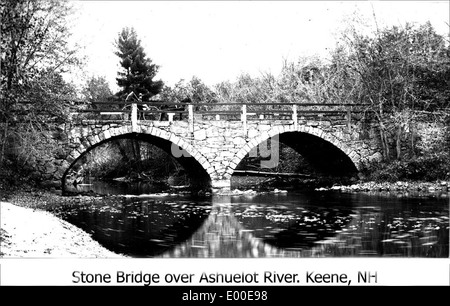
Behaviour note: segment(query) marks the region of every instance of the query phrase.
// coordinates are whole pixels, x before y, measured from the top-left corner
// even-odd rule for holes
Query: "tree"
[[[96,102],[98,101],[103,102],[109,99],[113,94],[105,77],[101,76],[92,76],[86,83],[85,87],[83,88],[82,93],[87,101],[92,102]]]
[[[69,100],[74,97],[74,88],[62,80],[62,74],[79,65],[79,59],[76,54],[77,48],[69,45],[70,32],[69,19],[73,11],[69,2],[52,0],[47,1],[21,0],[10,1],[0,0],[0,31],[1,35],[0,54],[1,63],[0,76],[0,118],[3,130],[0,134],[1,145],[0,156],[0,163],[4,162],[5,148],[13,146],[9,142],[13,140],[23,145],[23,140],[30,139],[36,139],[36,144],[43,134],[36,132],[46,130],[53,120],[65,120],[68,113]],[[22,125],[29,124],[17,129],[10,128],[11,123],[19,119],[22,121]]]
[[[188,101],[193,104],[202,103],[210,103],[212,104],[217,102],[216,93],[210,88],[205,84],[204,84],[202,80],[195,76],[193,76],[191,80],[187,83],[183,78],[175,84],[173,88],[169,86],[164,86],[160,93],[158,94],[158,98],[164,101],[175,103],[184,102]],[[195,110],[208,110],[209,106],[197,106]]]
[[[1,36],[0,52],[1,56],[1,77],[0,82],[3,95],[7,98],[22,87],[36,79],[40,72],[45,70],[54,73],[63,73],[68,71],[72,65],[77,64],[76,49],[69,46],[70,33],[69,29],[68,18],[73,11],[68,1],[45,1],[23,0],[9,1],[1,0],[0,4]],[[13,101],[7,99],[8,104]]]
[[[129,93],[134,92],[137,96],[142,95],[142,101],[149,101],[150,98],[160,92],[164,84],[161,80],[157,81],[153,80],[157,73],[159,66],[153,64],[151,59],[147,57],[135,30],[127,27],[120,32],[115,43],[117,50],[115,53],[120,59],[120,64],[123,70],[118,72],[117,84],[122,88],[116,95],[122,99],[124,99]]]
[[[345,35],[344,46],[333,58],[333,65],[346,68],[340,71],[346,73],[351,82],[345,91],[354,93],[353,101],[367,103],[378,124],[383,153],[386,160],[394,159],[401,160],[405,153],[402,148],[402,142],[406,137],[410,138],[409,154],[414,156],[414,133],[410,130],[414,129],[414,121],[424,113],[434,113],[441,108],[448,108],[450,96],[450,50],[444,38],[436,33],[429,22],[418,27],[410,24],[400,27],[395,26],[390,28],[378,29],[374,35],[359,34],[354,29]]]
[[[147,57],[135,30],[132,28],[125,27],[119,34],[115,44],[117,50],[115,53],[120,59],[120,63],[122,70],[118,72],[118,78],[116,78],[118,86],[122,88],[116,95],[122,100],[125,100],[128,95],[132,92],[143,101],[149,101],[150,98],[160,92],[164,85],[162,81],[155,81],[153,80],[157,73],[159,66],[153,64],[151,59]],[[131,145],[133,149],[134,163],[135,166],[133,170],[139,172],[141,171],[141,149],[138,141],[132,140]]]
[[[98,106],[92,102],[100,102],[104,103],[110,101],[114,101],[115,97],[112,92],[107,81],[106,81],[105,77],[101,76],[93,76],[87,80],[85,85],[82,90],[82,94],[89,107],[97,110]],[[117,108],[117,105],[110,105],[106,104],[102,105],[103,108],[112,109]]]

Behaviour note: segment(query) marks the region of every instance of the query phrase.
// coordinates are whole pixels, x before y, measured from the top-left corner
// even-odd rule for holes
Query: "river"
[[[189,194],[174,194],[159,192],[155,188],[122,184],[112,185],[101,183],[82,187],[100,193],[113,195],[83,204],[67,206],[59,214],[64,219],[92,234],[93,238],[112,251],[134,257],[230,257],[234,258],[251,257],[410,257],[449,258],[449,193],[366,192],[312,191],[254,193],[230,195],[193,196]]]

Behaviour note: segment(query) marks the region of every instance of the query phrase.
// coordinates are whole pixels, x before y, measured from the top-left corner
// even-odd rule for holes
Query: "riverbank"
[[[315,188],[316,191],[336,191],[349,192],[372,191],[386,191],[409,192],[433,193],[437,192],[442,193],[450,193],[450,181],[428,182],[406,182],[402,181],[392,182],[377,182],[372,181],[368,182],[362,182],[354,184],[348,185],[336,185],[329,187],[325,187]]]
[[[0,222],[1,226],[0,241],[0,256],[4,258],[30,257],[41,258],[46,257],[69,258],[115,258],[123,256],[110,251],[101,246],[98,242],[94,241],[90,235],[77,227],[57,217],[49,212],[37,209],[22,207],[6,202],[0,202]]]

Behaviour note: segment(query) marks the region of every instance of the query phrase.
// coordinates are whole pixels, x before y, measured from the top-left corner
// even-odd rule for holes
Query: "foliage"
[[[40,1],[26,0],[8,1],[2,0],[0,4],[1,28],[1,43],[0,48],[1,60],[1,77],[0,81],[2,92],[7,98],[15,91],[22,93],[21,88],[34,81],[45,71],[55,74],[60,74],[68,71],[70,67],[79,63],[76,54],[76,49],[69,46],[69,39],[70,35],[68,18],[72,12],[72,8],[67,1]],[[7,99],[9,104],[16,101]]]
[[[259,154],[256,156],[251,156],[247,155],[240,163],[236,168],[241,170],[246,169],[251,170],[255,169],[259,171],[268,172],[294,173],[309,174],[314,173],[314,168],[309,164],[307,160],[292,148],[280,142],[276,143],[278,144],[273,144],[278,146],[279,154],[279,159],[274,168],[261,168],[261,161],[267,160],[271,157],[264,157]],[[272,140],[269,140],[266,144],[266,146],[269,142],[271,146]],[[269,147],[266,148],[270,151]]]
[[[161,149],[147,142],[139,141],[140,154],[141,158],[139,168],[137,168],[132,139],[118,139],[102,145],[89,152],[78,164],[74,169],[80,177],[93,176],[99,179],[109,179],[121,177],[125,177],[129,179],[137,178],[140,175],[143,180],[152,179],[157,180],[162,178],[166,178],[170,175],[181,170],[179,165],[173,157],[165,152]]]
[[[369,109],[378,123],[380,134],[380,142],[383,148],[383,154],[386,160],[394,159],[401,160],[405,154],[402,150],[402,139],[409,137],[411,145],[408,153],[414,157],[414,133],[407,133],[415,119],[423,112],[435,112],[449,107],[450,87],[450,49],[444,38],[436,33],[429,22],[418,27],[407,23],[404,27],[394,27],[378,30],[374,36],[359,33],[354,28],[349,30],[343,37],[343,43],[336,51],[332,61],[334,66],[347,67],[340,71],[352,81],[347,84],[346,92],[353,92],[352,101],[369,103]]]
[[[381,163],[374,166],[371,172],[368,176],[368,180],[393,182],[400,181],[425,181],[450,180],[450,157],[448,152],[439,152],[441,153],[431,156],[422,156],[402,161],[398,160],[387,163]]]
[[[58,128],[58,124],[67,120],[69,112],[70,101],[75,97],[75,89],[64,81],[60,75],[52,71],[43,71],[40,75],[36,76],[32,83],[30,81],[26,87],[28,94],[27,104],[19,104],[15,105],[13,115],[10,119],[15,123],[11,125],[3,142],[8,144],[6,155],[11,161],[10,165],[16,168],[26,170],[31,170],[43,160],[50,159],[59,152],[59,147],[57,143]]]
[[[113,94],[105,77],[101,76],[92,76],[86,83],[84,89],[83,87],[82,93],[85,99],[90,102],[99,102],[108,100]]]
[[[153,64],[151,59],[147,57],[145,52],[134,28],[124,28],[119,34],[115,44],[117,51],[114,53],[121,59],[120,64],[123,70],[118,72],[117,84],[123,89],[116,94],[123,100],[129,93],[134,92],[137,96],[142,95],[142,101],[147,101],[153,96],[159,93],[163,86],[163,82],[153,80],[157,73],[159,66]]]
[[[32,157],[34,152],[36,156],[48,154],[48,147],[43,148],[40,144],[47,142],[47,130],[53,125],[67,119],[69,103],[75,96],[75,91],[73,87],[65,82],[62,75],[80,63],[76,53],[77,48],[69,45],[70,29],[70,16],[73,12],[69,1],[37,1],[27,0],[7,1],[1,0],[0,5],[1,33],[0,55],[1,59],[0,80],[0,117],[2,130],[0,134],[0,164],[4,164],[7,154],[11,164],[21,164]],[[45,150],[39,153],[39,148]]]
[[[83,101],[86,103],[85,107],[95,109],[101,108],[105,109],[109,109],[113,110],[118,108],[118,104],[109,104],[106,102],[112,102],[116,100],[116,98],[111,90],[107,81],[105,77],[101,76],[93,76],[87,80],[85,85],[81,92],[83,97]],[[105,103],[101,105],[94,104],[94,102],[98,102]],[[94,116],[98,116],[96,113]]]
[[[162,90],[158,95],[154,97],[155,99],[169,102],[173,103],[188,102],[193,104],[202,103],[208,103],[212,104],[217,102],[217,97],[215,92],[211,89],[201,80],[197,77],[194,76],[191,80],[187,82],[183,79],[182,79],[175,84],[173,88],[169,86],[164,86]],[[210,106],[198,106],[194,109],[197,111],[202,110],[207,110],[211,108]]]
[[[316,57],[307,58],[303,57],[296,62],[292,62],[284,61],[280,74],[276,76],[269,73],[264,73],[257,77],[252,77],[248,74],[243,74],[239,76],[235,82],[223,82],[216,85],[215,88],[220,102],[251,103],[309,103],[348,103],[349,101],[343,95],[340,84],[347,79],[338,74],[336,70],[340,69],[337,65],[333,66],[328,65],[322,60]]]

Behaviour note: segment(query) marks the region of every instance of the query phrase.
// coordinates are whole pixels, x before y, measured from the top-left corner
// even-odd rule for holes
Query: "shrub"
[[[436,154],[428,156],[422,156],[402,161],[395,161],[388,163],[383,163],[374,167],[372,172],[368,176],[369,180],[380,181],[385,181],[392,182],[402,180],[421,181],[450,180],[450,156],[449,152],[441,152]]]

